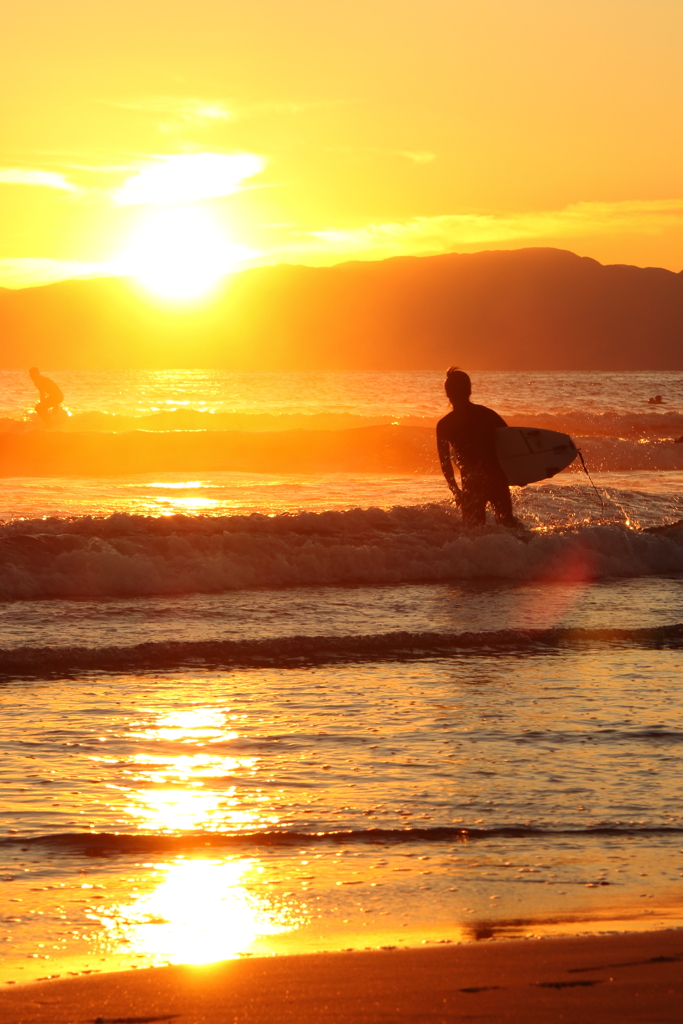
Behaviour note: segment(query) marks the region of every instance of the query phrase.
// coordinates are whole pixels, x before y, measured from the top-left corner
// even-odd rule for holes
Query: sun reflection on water
[[[199,511],[218,507],[222,503],[215,498],[207,497],[201,493],[192,495],[178,495],[173,492],[194,490],[205,493],[207,489],[215,489],[211,483],[200,480],[190,481],[154,481],[143,484],[142,488],[152,488],[161,492],[145,503],[155,508],[162,507],[178,508],[187,511]]]
[[[154,488],[174,490],[179,489],[199,489],[206,486],[202,480],[196,481],[153,481],[142,485],[148,488]]]
[[[219,741],[236,739],[240,733],[225,727],[228,710],[222,709],[200,707],[187,710],[168,712],[161,717],[156,724],[135,732],[135,739],[169,740],[179,742],[195,743],[202,740]]]
[[[259,806],[244,807],[242,799],[234,786],[225,792],[207,792],[197,789],[170,789],[147,791],[133,791],[130,795],[131,801],[123,808],[131,817],[140,819],[139,824],[143,829],[157,833],[168,833],[194,831],[242,831],[248,827],[252,830],[272,827],[280,823],[277,815],[264,813]],[[267,803],[267,797],[258,797],[259,803]]]
[[[274,907],[266,900],[258,897],[248,888],[249,876],[264,870],[252,860],[238,859],[228,861],[204,859],[179,859],[173,863],[158,866],[157,871],[163,873],[161,881],[152,892],[141,897],[131,905],[118,905],[100,919],[107,933],[106,942],[119,952],[144,954],[166,962],[200,964],[231,958],[243,951],[259,937],[294,930],[302,923],[289,911]]]
[[[242,757],[222,756],[205,753],[199,754],[185,754],[172,757],[161,755],[137,754],[131,759],[130,764],[139,766],[137,777],[165,785],[170,779],[181,781],[192,781],[196,784],[203,785],[198,779],[222,778],[241,769],[255,769],[257,757]]]
[[[209,831],[227,827],[232,823],[242,824],[250,817],[246,812],[232,811],[224,804],[238,801],[222,794],[210,793],[180,789],[146,791],[131,793],[133,801],[125,807],[127,814],[142,819],[141,826],[155,832],[171,832],[197,830]],[[252,818],[257,820],[257,815],[251,815]]]
[[[195,497],[173,498],[157,499],[157,504],[161,504],[169,506],[181,508],[185,510],[196,510],[214,508],[220,504],[218,500],[196,496]]]
[[[152,724],[145,720],[133,727],[129,735],[146,746],[153,744],[154,753],[141,750],[132,758],[126,771],[127,784],[122,787],[127,792],[122,810],[143,829],[155,833],[199,831],[222,832],[271,828],[279,823],[279,816],[270,810],[270,795],[252,784],[247,791],[242,786],[258,774],[258,757],[226,755],[216,752],[216,745],[239,739],[240,733],[232,727],[241,716],[231,714],[229,708],[198,707],[165,712]],[[184,748],[183,753],[175,753],[178,744]]]

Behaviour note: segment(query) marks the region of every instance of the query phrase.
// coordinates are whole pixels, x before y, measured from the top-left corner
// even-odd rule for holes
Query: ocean
[[[30,411],[37,397],[25,373],[0,371],[0,697],[3,712],[0,823],[0,982],[6,983],[135,967],[297,952],[683,926],[683,698],[679,663],[683,628],[683,373],[473,373],[474,400],[496,408],[510,424],[549,427],[570,433],[583,453],[591,480],[577,462],[555,478],[512,491],[515,514],[529,529],[523,536],[495,525],[464,531],[435,459],[434,424],[447,410],[440,373],[234,373],[215,371],[46,371],[63,389],[68,412],[55,430],[43,430]]]

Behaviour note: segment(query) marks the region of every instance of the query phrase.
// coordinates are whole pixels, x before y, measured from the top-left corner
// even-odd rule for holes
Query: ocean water
[[[145,965],[275,953],[683,925],[683,862],[681,649],[683,638],[683,374],[475,374],[475,397],[514,422],[570,431],[585,455],[592,483],[575,464],[557,478],[513,492],[524,535],[497,526],[464,531],[433,457],[433,424],[445,411],[440,374],[234,374],[203,371],[103,373],[45,371],[62,386],[71,415],[54,430],[41,430],[29,413],[34,396],[24,374],[0,372],[0,687],[2,747],[0,822],[0,980],[4,983]]]

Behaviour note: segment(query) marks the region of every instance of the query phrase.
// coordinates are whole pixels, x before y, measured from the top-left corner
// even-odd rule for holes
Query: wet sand
[[[680,1020],[683,1001],[683,929],[656,932],[561,939],[498,942],[422,949],[302,955],[230,961],[203,967],[176,966],[17,986],[0,992],[0,1024],[76,1024],[143,1024],[173,1020],[174,1024],[348,1024],[450,1024],[457,1021],[583,1024],[612,1021],[674,1024]]]

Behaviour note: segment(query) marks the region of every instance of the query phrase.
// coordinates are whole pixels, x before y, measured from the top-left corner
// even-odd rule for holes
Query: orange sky
[[[24,0],[4,6],[0,58],[0,224],[0,285],[14,287],[84,273],[134,272],[162,257],[179,222],[188,246],[209,246],[217,270],[285,260],[315,264],[398,255],[552,244],[606,261],[683,268],[683,136],[681,132],[683,5],[679,0],[291,0],[120,0],[109,5],[84,0]]]

